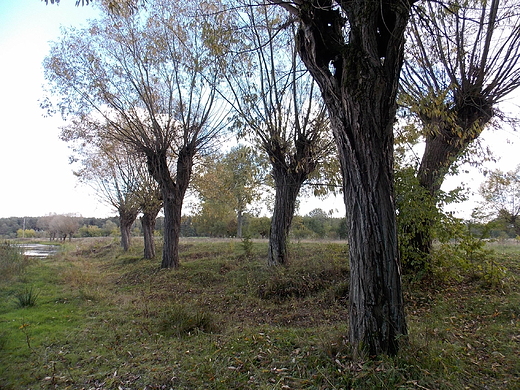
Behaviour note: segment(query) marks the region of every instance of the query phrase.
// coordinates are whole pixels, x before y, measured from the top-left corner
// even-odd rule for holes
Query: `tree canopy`
[[[402,91],[401,100],[420,121],[426,146],[418,172],[419,182],[433,195],[438,191],[449,168],[467,149],[472,142],[477,139],[488,123],[496,116],[500,117],[498,104],[520,85],[520,13],[514,0],[493,0],[487,2],[471,1],[446,5],[433,2],[426,2],[415,7],[408,32],[407,54],[402,79]]]
[[[212,154],[203,159],[202,166],[194,176],[193,186],[197,193],[201,203],[197,215],[197,219],[209,221],[207,233],[211,233],[215,229],[222,231],[220,226],[211,226],[214,222],[223,223],[227,220],[229,215],[233,213],[236,224],[236,231],[227,232],[242,238],[245,213],[254,211],[260,198],[262,186],[265,182],[266,171],[260,157],[251,146],[238,145],[230,149],[226,154],[220,155]]]

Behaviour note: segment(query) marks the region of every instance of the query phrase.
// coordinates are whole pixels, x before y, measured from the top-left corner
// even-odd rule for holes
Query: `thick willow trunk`
[[[287,245],[288,237],[294,214],[297,197],[304,179],[294,178],[284,169],[274,169],[273,174],[276,188],[275,193],[275,201],[269,236],[268,265],[286,265],[288,262],[288,250]]]
[[[168,159],[166,151],[160,153],[150,152],[147,156],[147,162],[149,170],[154,179],[158,182],[161,190],[163,200],[164,220],[163,247],[163,252],[161,268],[178,268],[180,264],[179,259],[179,250],[178,245],[180,236],[182,211],[182,206],[185,194],[188,187],[192,171],[193,159],[195,152],[195,148],[193,144],[187,144],[179,150],[176,168],[176,180],[174,181],[171,175],[168,165]]]
[[[347,122],[339,121],[340,112],[335,113],[334,129],[340,152],[341,163],[344,174],[344,197],[349,224],[350,292],[350,340],[353,345],[355,353],[367,353],[374,356],[382,353],[397,354],[399,337],[407,333],[402,296],[393,189],[393,177],[392,160],[393,140],[390,121],[380,122],[380,118],[388,117],[388,113],[372,103],[369,97],[377,96],[377,91],[368,91],[364,98],[352,99],[347,96],[345,100],[349,111],[354,117]],[[357,122],[353,127],[350,123],[353,118]],[[375,115],[364,115],[369,112]]]
[[[299,8],[301,23],[298,35],[298,49],[302,59],[320,87],[329,115],[338,150],[344,180],[344,197],[349,225],[350,291],[349,334],[354,356],[362,355],[397,354],[399,338],[407,333],[402,296],[393,187],[393,125],[396,108],[396,96],[403,56],[404,39],[403,34],[408,20],[411,4],[403,1],[371,2],[355,0],[340,3],[349,24],[348,42],[344,36],[344,17],[330,1],[309,1]]]
[[[463,152],[473,140],[474,138],[463,140],[455,140],[450,134],[451,132],[443,131],[435,134],[431,134],[426,137],[425,149],[418,172],[418,177],[419,183],[431,196],[435,198],[439,192],[445,177],[448,172],[450,167]]]
[[[126,225],[122,223],[120,228],[121,232],[121,245],[124,251],[128,251],[130,247],[131,243],[131,232],[130,234],[131,225]]]

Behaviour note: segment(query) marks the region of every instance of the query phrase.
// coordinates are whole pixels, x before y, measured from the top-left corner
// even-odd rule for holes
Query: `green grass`
[[[347,340],[348,271],[345,245],[340,243],[304,242],[290,244],[291,265],[273,270],[265,265],[267,242],[252,240],[246,254],[242,242],[235,240],[181,240],[181,269],[159,270],[160,259],[142,260],[142,247],[137,244],[124,254],[113,239],[90,239],[68,242],[61,252],[52,258],[33,262],[9,280],[0,282],[0,388],[9,389],[294,389],[515,389],[520,387],[520,295],[518,287],[520,256],[520,246],[494,245],[493,263],[505,270],[490,284],[485,270],[461,270],[458,278],[426,281],[405,285],[409,334],[398,357],[354,362],[350,358]],[[19,307],[16,294],[30,291],[38,294],[34,306]]]

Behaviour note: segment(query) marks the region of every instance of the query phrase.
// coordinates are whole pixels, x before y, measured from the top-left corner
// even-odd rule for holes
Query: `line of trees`
[[[350,276],[349,334],[354,356],[398,353],[399,341],[407,332],[402,293],[394,172],[394,132],[398,93],[413,126],[406,126],[404,140],[423,139],[427,145],[420,165],[413,167],[417,184],[403,180],[417,190],[415,198],[432,210],[421,217],[404,219],[409,242],[417,254],[414,266],[426,267],[442,182],[450,167],[461,158],[496,113],[495,105],[519,85],[519,23],[514,1],[502,0],[443,3],[395,0],[338,2],[332,0],[195,2],[147,1],[144,6],[131,0],[120,2],[100,1],[105,16],[82,31],[66,30],[45,61],[46,76],[61,113],[76,120],[81,131],[71,130],[77,139],[98,139],[125,144],[125,149],[142,157],[160,189],[165,217],[162,267],[177,267],[182,204],[193,172],[200,158],[217,146],[226,130],[236,129],[269,157],[276,196],[270,229],[269,264],[285,264],[285,244],[300,187],[320,165],[320,156],[331,156],[329,139],[333,138],[338,157],[348,225]],[[319,98],[314,102],[314,89],[319,90]]]
[[[63,129],[62,138],[80,145],[75,151],[85,155],[83,177],[92,182],[109,172],[119,185],[111,185],[109,201],[120,213],[124,248],[129,246],[123,227],[131,224],[139,210],[130,194],[139,193],[128,179],[131,171],[124,169],[124,163],[110,163],[108,167],[100,163],[122,153],[144,160],[148,171],[159,187],[165,219],[165,229],[162,268],[178,267],[178,241],[183,201],[196,164],[213,151],[228,130],[238,129],[239,135],[259,147],[269,158],[275,189],[275,199],[270,237],[269,263],[277,264],[286,262],[286,241],[301,186],[316,169],[321,160],[328,160],[328,167],[335,166],[330,161],[335,152],[331,141],[323,141],[329,128],[323,105],[312,98],[313,82],[303,68],[290,44],[295,32],[274,21],[262,6],[248,15],[246,30],[228,23],[232,19],[215,3],[175,5],[166,1],[156,1],[152,7],[138,11],[113,13],[106,10],[104,19],[93,23],[87,31],[67,31],[60,42],[56,43],[44,64],[52,93],[63,98],[58,104],[61,112],[71,118],[72,124]],[[263,17],[261,25],[253,23],[256,16]],[[239,219],[243,205],[235,205]],[[282,55],[289,47],[291,55],[285,59]],[[248,47],[260,48],[265,46],[265,50],[250,51]],[[86,151],[95,145],[101,152]],[[107,192],[104,178],[102,189],[101,194]],[[244,63],[247,73],[237,65]],[[128,166],[139,166],[136,161]],[[258,80],[256,87],[251,80]]]
[[[295,215],[288,236],[291,240],[308,239],[345,239],[347,235],[346,222],[345,218],[340,218],[332,217],[324,211],[320,209],[316,209],[303,216]],[[182,235],[186,237],[238,237],[238,229],[236,216],[232,213],[221,217],[216,218],[201,214],[190,216],[184,216],[181,228]],[[267,238],[271,224],[270,217],[259,217],[245,213],[243,216],[243,225],[242,227],[243,237],[256,238]]]
[[[53,47],[45,62],[46,76],[54,94],[63,97],[58,104],[62,113],[74,117],[79,129],[68,129],[74,138],[87,139],[101,139],[104,144],[115,142],[125,146],[127,153],[135,153],[143,158],[150,174],[159,186],[165,219],[162,268],[179,267],[178,244],[183,200],[191,177],[196,155],[211,145],[225,124],[226,114],[225,109],[216,98],[220,72],[215,63],[211,48],[204,34],[204,26],[218,23],[209,16],[211,10],[199,8],[196,2],[186,2],[172,6],[168,1],[157,1],[144,12],[123,12],[116,14],[108,11],[108,5],[101,4],[105,11],[101,20],[91,22],[90,28],[80,31],[68,30]]]
[[[0,237],[5,239],[22,238],[63,239],[63,235],[59,233],[62,229],[50,230],[48,225],[51,220],[55,219],[54,225],[58,227],[58,221],[66,221],[71,218],[71,223],[66,223],[74,229],[68,228],[67,238],[98,237],[120,237],[121,233],[118,217],[106,218],[89,218],[61,215],[40,217],[25,217],[25,231],[23,218],[0,218]],[[316,209],[303,216],[296,215],[289,236],[292,240],[307,239],[346,239],[346,219],[333,217],[321,209]],[[237,216],[232,212],[226,215],[218,214],[209,215],[205,214],[183,215],[181,225],[181,237],[240,237],[238,233]],[[271,221],[269,217],[261,217],[245,212],[242,216],[242,233],[244,237],[264,239],[268,237]],[[144,237],[147,231],[140,218],[135,220],[128,233],[130,237]],[[164,217],[160,216],[154,220],[155,226],[152,232],[154,236],[163,236]]]

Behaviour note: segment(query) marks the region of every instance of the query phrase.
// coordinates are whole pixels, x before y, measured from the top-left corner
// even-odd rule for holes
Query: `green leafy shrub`
[[[399,248],[401,256],[401,264],[405,273],[412,274],[419,279],[425,274],[429,272],[429,260],[428,255],[421,246],[421,240],[427,240],[431,233],[433,226],[439,222],[440,214],[435,204],[434,200],[428,193],[419,183],[413,167],[406,167],[396,171],[395,176],[396,205],[397,209],[397,222],[399,241]]]
[[[477,277],[483,282],[483,286],[491,288],[500,287],[507,276],[507,272],[506,268],[502,266],[491,257],[483,259],[483,261],[475,265],[474,270],[476,278]]]
[[[440,280],[460,280],[467,278],[481,280],[486,287],[495,287],[501,284],[506,275],[506,270],[495,261],[494,256],[494,250],[486,248],[486,243],[482,238],[471,235],[466,226],[459,221],[445,225],[444,238],[434,250],[432,256],[433,272]],[[451,236],[451,240],[447,239]]]
[[[17,232],[17,237],[20,238],[33,238],[37,235],[35,230],[33,229],[28,229],[22,230],[24,229],[18,229]]]
[[[106,234],[108,233],[103,229],[96,225],[83,225],[78,231],[78,235],[81,237],[99,237],[103,236],[108,235],[111,233]]]

